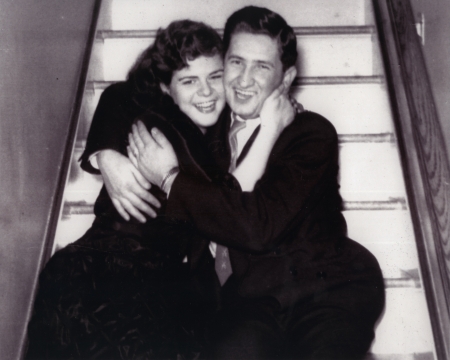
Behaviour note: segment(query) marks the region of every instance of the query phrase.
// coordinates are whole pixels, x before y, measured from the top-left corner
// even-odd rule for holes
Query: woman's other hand
[[[132,125],[132,132],[129,136],[130,145],[128,150],[130,158],[137,168],[148,181],[161,187],[161,185],[166,176],[170,171],[178,166],[178,160],[172,146],[162,132],[155,127],[151,129],[151,135],[148,131],[144,124],[138,120],[137,125]]]
[[[261,131],[270,133],[277,138],[286,127],[291,124],[297,111],[292,104],[288,94],[288,90],[282,82],[281,85],[273,91],[265,101],[261,110],[260,116],[261,118]]]
[[[157,208],[161,206],[158,200],[148,191],[152,186],[135,167],[127,157],[114,150],[102,150],[97,156],[97,161],[104,180],[105,185],[109,195],[116,209],[123,218],[128,221],[131,215],[143,224],[146,220],[144,213],[153,218],[157,215],[153,208],[149,204]]]

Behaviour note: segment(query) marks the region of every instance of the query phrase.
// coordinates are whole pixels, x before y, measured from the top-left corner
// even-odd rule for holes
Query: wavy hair
[[[218,54],[222,57],[222,41],[218,33],[211,27],[201,22],[197,22],[189,20],[173,21],[167,28],[158,30],[153,44],[142,53],[128,74],[127,81],[132,85],[133,100],[140,106],[144,108],[149,108],[154,103],[160,101],[163,95],[160,87],[160,83],[169,86],[174,72],[188,66],[188,61],[192,61],[201,56],[213,56]]]
[[[287,23],[283,17],[276,13],[266,8],[251,6],[247,6],[233,13],[227,20],[224,31],[223,45],[224,53],[226,53],[229,47],[232,35],[240,32],[267,35],[278,42],[280,53],[280,57],[283,67],[283,72],[295,65],[298,56],[296,36],[292,28]]]

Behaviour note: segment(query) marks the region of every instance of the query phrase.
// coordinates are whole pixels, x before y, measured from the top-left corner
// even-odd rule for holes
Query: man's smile
[[[256,95],[256,93],[255,91],[251,91],[234,88],[235,92],[237,98],[244,101],[249,99]]]

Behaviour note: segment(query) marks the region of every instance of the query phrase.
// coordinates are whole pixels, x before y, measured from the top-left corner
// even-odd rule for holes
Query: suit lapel
[[[227,105],[217,123],[209,130],[207,135],[208,147],[217,163],[224,172],[228,172],[231,160],[231,151],[228,136],[231,123],[231,111]],[[254,131],[248,140],[237,160],[237,166],[244,159],[257,136],[260,130],[260,124]]]
[[[247,154],[257,136],[260,130],[260,125],[258,125],[248,140],[240,154],[235,165],[238,166],[245,157]]]

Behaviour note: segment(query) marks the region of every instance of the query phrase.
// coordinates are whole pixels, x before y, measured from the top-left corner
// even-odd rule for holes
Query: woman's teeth
[[[195,104],[195,106],[200,112],[205,113],[209,113],[214,111],[215,109],[215,101],[210,101],[206,102]]]

